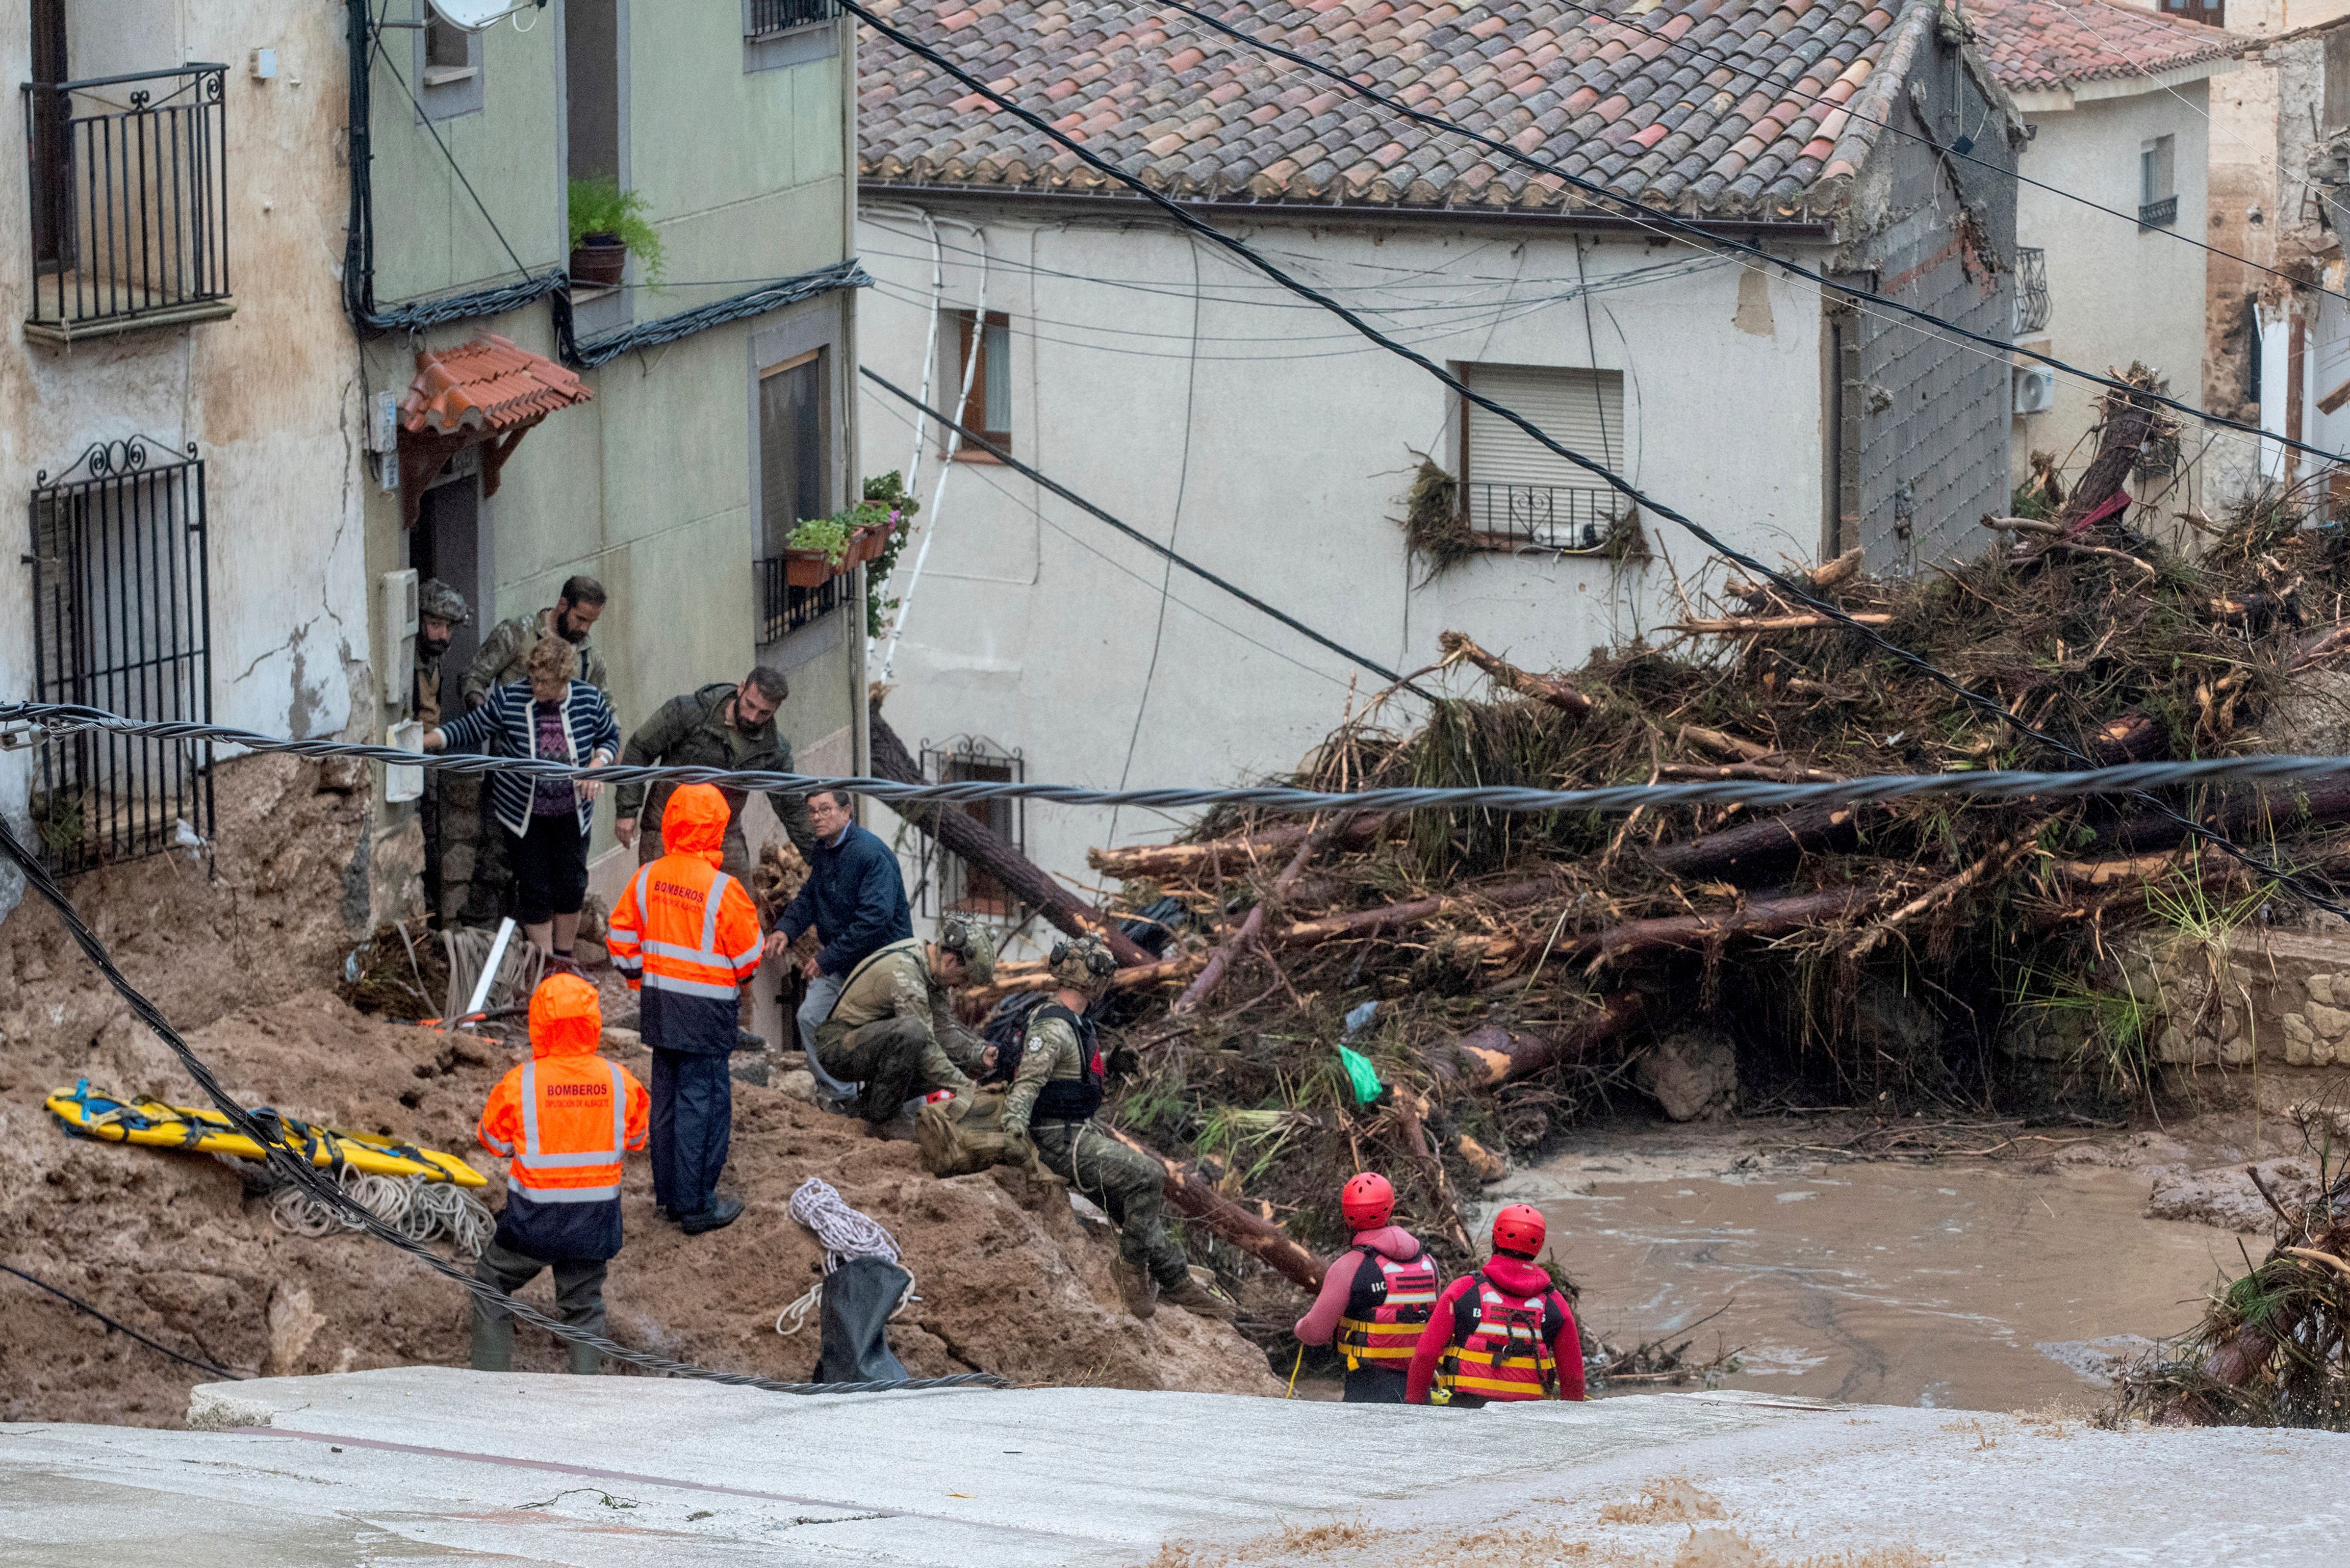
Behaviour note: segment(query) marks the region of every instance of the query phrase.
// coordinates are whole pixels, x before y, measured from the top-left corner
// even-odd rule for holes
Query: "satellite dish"
[[[511,0],[428,0],[432,11],[447,23],[469,32],[479,32],[516,11],[526,7],[528,0],[519,6]]]

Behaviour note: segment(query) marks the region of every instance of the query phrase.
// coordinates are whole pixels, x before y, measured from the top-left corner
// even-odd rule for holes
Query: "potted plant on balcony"
[[[641,265],[647,286],[659,288],[665,261],[662,242],[646,217],[646,201],[639,192],[624,192],[609,178],[573,179],[568,186],[567,207],[571,250],[569,274],[576,286],[608,288],[621,285],[628,258],[633,254]]]
[[[783,554],[786,584],[796,588],[815,588],[857,564],[849,558],[853,530],[840,516],[800,521],[786,539]]]

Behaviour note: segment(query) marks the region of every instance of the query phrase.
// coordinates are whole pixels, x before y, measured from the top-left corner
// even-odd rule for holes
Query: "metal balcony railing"
[[[57,342],[153,325],[219,317],[232,311],[225,213],[224,65],[199,63],[167,70],[24,87],[33,276],[27,336]]]
[[[1609,531],[1622,514],[1624,502],[1611,491],[1575,487],[1473,483],[1462,486],[1468,524],[1483,547],[1500,550],[1532,548],[1567,551],[1596,551],[1604,547]]]
[[[834,19],[840,14],[834,0],[745,0],[744,28],[746,36],[759,37]]]
[[[781,557],[767,557],[754,562],[759,577],[760,646],[781,641],[785,637],[842,607],[848,600],[852,575],[835,576],[814,588],[792,587],[786,579],[786,561]]]
[[[2046,253],[2043,247],[2018,247],[2015,280],[2013,336],[2020,336],[2044,330],[2049,325],[2053,309],[2047,283]]]
[[[2178,217],[2178,197],[2174,195],[2154,202],[2141,204],[2138,210],[2138,225],[2141,231],[2175,224]]]

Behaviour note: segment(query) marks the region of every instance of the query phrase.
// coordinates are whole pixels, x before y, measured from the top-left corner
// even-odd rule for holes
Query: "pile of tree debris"
[[[1409,1220],[1455,1254],[1468,1251],[1461,1197],[1599,1101],[1631,1091],[1697,1112],[1723,1103],[1723,1075],[1881,1108],[1991,1102],[2001,1091],[1993,1042],[2005,1011],[2061,991],[2093,995],[2106,944],[2174,897],[2289,919],[2295,904],[2143,797],[1810,807],[1775,814],[1711,807],[1522,816],[1471,810],[1295,818],[1219,811],[1179,844],[1096,851],[1093,867],[1125,888],[1113,910],[1096,911],[1023,865],[966,813],[914,814],[915,825],[1002,873],[1047,921],[1074,931],[1120,915],[1115,1017],[1142,1063],[1116,1106],[1120,1124],[1169,1158],[1177,1206],[1200,1218],[1216,1202],[1253,1220],[1253,1233],[1219,1215],[1207,1252],[1233,1266],[1225,1240],[1297,1279],[1294,1256],[1344,1243],[1335,1195],[1346,1171],[1376,1165],[1397,1176]],[[1570,787],[1684,779],[1829,780],[1867,774],[2082,765],[2255,751],[2287,685],[2350,649],[2350,545],[2294,490],[2263,493],[2220,524],[2181,511],[2158,481],[2136,504],[2123,485],[2166,423],[2141,400],[2109,398],[2095,455],[2070,487],[2046,464],[1971,563],[1889,582],[1866,575],[1856,552],[1809,571],[1807,587],[2064,747],[2045,745],[1768,583],[1735,583],[1654,639],[1604,652],[1573,673],[1523,670],[1455,632],[1442,639],[1444,664],[1482,671],[1490,697],[1439,701],[1409,733],[1386,727],[1384,697],[1354,712],[1288,781],[1322,790],[1482,784]],[[2173,793],[2168,805],[2320,880],[2350,875],[2334,826],[2350,819],[2350,780],[2305,787]],[[2125,1098],[2150,1093],[2155,1066],[2140,1013],[2095,1055],[2090,1090]],[[1361,1100],[1339,1045],[1369,1058],[1384,1089]],[[1005,965],[994,996],[1036,987],[1040,974]],[[876,712],[876,771],[890,774],[893,738]]]

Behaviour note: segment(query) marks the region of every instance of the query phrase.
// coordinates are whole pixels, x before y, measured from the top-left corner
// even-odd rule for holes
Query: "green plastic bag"
[[[1343,1044],[1336,1047],[1342,1064],[1349,1077],[1358,1104],[1368,1104],[1376,1100],[1383,1091],[1383,1085],[1375,1067],[1368,1057]]]

